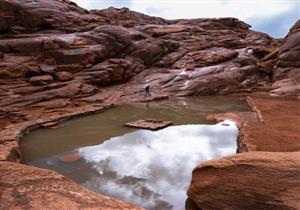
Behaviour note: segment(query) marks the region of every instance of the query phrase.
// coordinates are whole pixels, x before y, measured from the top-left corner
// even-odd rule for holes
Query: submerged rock
[[[81,159],[82,157],[82,156],[79,152],[75,152],[75,153],[68,154],[60,156],[59,159],[60,161],[68,163],[71,162],[75,162]]]
[[[154,119],[146,119],[144,120],[140,120],[132,122],[125,123],[126,127],[127,126],[138,128],[153,130],[157,130],[162,129],[171,125],[172,125],[172,122],[170,121],[165,121]]]

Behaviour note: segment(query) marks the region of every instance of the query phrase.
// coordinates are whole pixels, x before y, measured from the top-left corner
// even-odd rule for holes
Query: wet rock
[[[172,122],[170,121],[165,121],[154,119],[146,119],[144,120],[140,120],[132,122],[125,123],[126,127],[127,126],[138,128],[153,130],[153,131],[157,130],[162,129],[171,125],[172,125]]]
[[[300,177],[299,152],[289,153],[255,152],[248,152],[229,157],[205,162],[196,167],[193,172],[191,184],[187,193],[189,197],[196,203],[200,209],[297,209],[300,204],[300,195],[297,193],[300,189],[300,181],[296,177]]]
[[[66,163],[75,162],[81,159],[82,157],[80,153],[79,152],[75,152],[75,153],[68,154],[60,156],[59,159],[61,161]]]
[[[54,77],[56,80],[61,81],[68,81],[73,79],[73,74],[69,72],[61,71],[63,72],[55,72]]]
[[[35,76],[30,78],[29,81],[31,85],[36,86],[45,85],[51,83],[53,81],[53,77],[50,75],[43,75],[41,76]]]

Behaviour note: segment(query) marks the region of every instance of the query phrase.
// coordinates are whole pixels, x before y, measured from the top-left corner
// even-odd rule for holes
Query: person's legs
[[[145,89],[145,96],[151,96],[150,91],[150,87],[148,85]]]

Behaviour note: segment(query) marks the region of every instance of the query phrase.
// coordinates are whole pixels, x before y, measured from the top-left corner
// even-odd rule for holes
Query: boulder
[[[53,81],[53,77],[50,75],[43,75],[41,76],[37,76],[31,77],[29,81],[31,85],[35,86],[46,85],[52,82]]]
[[[69,72],[63,71],[61,72],[55,72],[54,76],[56,80],[61,81],[68,81],[73,79],[73,74]]]
[[[197,204],[199,208],[204,210],[209,209],[219,210],[226,209],[232,210],[239,209],[282,209],[291,210],[298,209],[300,205],[300,152],[286,153],[262,152],[248,152],[229,157],[205,162],[196,167],[193,172],[191,184],[187,193],[189,197]]]

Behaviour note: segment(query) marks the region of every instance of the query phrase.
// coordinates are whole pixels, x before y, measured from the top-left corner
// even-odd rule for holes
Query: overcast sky
[[[89,9],[103,9],[111,6],[119,8],[123,7],[127,7],[132,10],[144,13],[150,15],[162,17],[167,19],[190,18],[221,17],[235,17],[246,22],[251,25],[254,30],[265,32],[274,37],[284,37],[287,33],[289,29],[300,17],[300,0],[221,0],[142,0],[72,0],[80,6]]]

